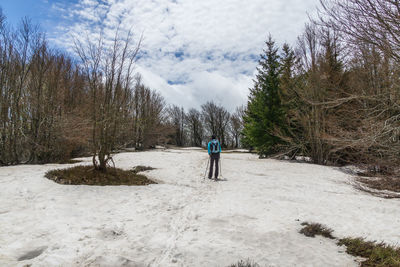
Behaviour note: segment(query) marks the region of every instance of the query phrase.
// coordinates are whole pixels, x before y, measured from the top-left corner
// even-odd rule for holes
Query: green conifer
[[[276,129],[281,128],[284,124],[284,111],[281,103],[280,80],[280,73],[281,69],[280,62],[280,58],[278,54],[278,50],[275,46],[275,43],[270,35],[266,44],[266,48],[261,56],[257,69],[258,73],[256,76],[254,87],[250,89],[250,93],[246,113],[244,117],[245,124],[243,133],[244,135],[244,143],[250,147],[254,148],[258,151],[260,155],[266,155],[274,152],[277,145],[283,142],[276,134]]]

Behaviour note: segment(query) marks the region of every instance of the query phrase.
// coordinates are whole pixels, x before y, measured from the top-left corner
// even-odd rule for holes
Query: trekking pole
[[[220,170],[220,174],[221,178],[223,178],[222,171],[222,158],[221,156],[219,164]]]
[[[203,179],[204,181],[207,173],[207,169],[208,171],[210,161],[210,157],[209,156],[207,163],[207,165]]]

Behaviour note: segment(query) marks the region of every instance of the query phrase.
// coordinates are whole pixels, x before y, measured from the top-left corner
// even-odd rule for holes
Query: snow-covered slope
[[[158,168],[146,174],[160,183],[144,187],[112,186],[104,187],[59,185],[43,177],[47,170],[68,166],[64,165],[40,165],[4,167],[0,169],[0,266],[23,266],[27,264],[34,266],[226,266],[239,260],[249,258],[264,266],[357,266],[356,262],[332,241],[321,238],[308,238],[298,233],[302,221],[322,223],[335,230],[334,235],[339,237],[352,236],[400,244],[400,201],[380,199],[355,190],[349,183],[352,177],[333,168],[309,164],[292,163],[273,160],[260,160],[254,155],[243,153],[222,154],[222,174],[226,181],[215,182],[202,180],[207,162],[207,152],[191,150],[166,150],[135,153],[123,153],[115,156],[116,166],[127,169],[140,164]],[[27,260],[18,261],[21,257]]]

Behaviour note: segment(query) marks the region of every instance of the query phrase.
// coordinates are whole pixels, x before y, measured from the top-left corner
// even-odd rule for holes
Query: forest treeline
[[[212,133],[218,136],[223,147],[244,147],[254,149],[262,156],[275,155],[294,157],[298,155],[310,157],[317,164],[332,164],[362,163],[378,165],[398,165],[400,158],[400,57],[399,2],[388,0],[321,0],[320,17],[309,22],[293,47],[287,44],[279,48],[271,36],[266,42],[266,47],[260,59],[254,84],[250,91],[248,103],[231,113],[222,106],[212,102],[204,103],[200,109],[185,110],[181,107],[167,105],[162,95],[146,86],[134,69],[141,41],[134,42],[130,32],[116,32],[114,40],[104,40],[101,35],[97,40],[75,40],[73,57],[50,47],[44,34],[27,19],[23,19],[18,28],[14,29],[6,24],[5,17],[0,11],[0,164],[56,162],[83,155],[91,155],[96,169],[103,170],[113,163],[111,153],[127,147],[141,149],[168,144],[180,146],[204,146]]]
[[[250,91],[249,100],[244,118],[244,144],[254,148],[262,155],[309,156],[315,163],[326,164],[362,163],[385,166],[398,166],[400,158],[400,31],[399,2],[388,0],[322,0],[318,18],[307,24],[293,49],[287,43],[279,50],[271,37],[267,40],[265,50],[262,54],[254,87]]]
[[[140,76],[134,72],[134,66],[140,46],[140,41],[134,44],[131,32],[117,32],[113,40],[105,40],[101,35],[95,40],[75,40],[73,56],[51,48],[43,32],[28,19],[23,19],[16,30],[7,24],[4,14],[0,13],[0,165],[24,163],[40,163],[65,161],[70,158],[85,155],[92,155],[95,168],[104,171],[107,165],[113,165],[111,153],[126,148],[146,149],[156,145],[203,146],[212,133],[221,138],[224,147],[238,147],[241,128],[241,109],[231,115],[224,107],[213,102],[202,105],[201,110],[191,109],[186,113],[181,107],[167,105],[162,95],[143,84]]]
[[[129,50],[130,37],[124,40],[117,37],[111,50],[104,50],[105,43],[100,41],[96,45],[76,43],[76,51],[83,61],[79,65],[71,56],[50,48],[44,33],[28,19],[23,19],[17,29],[13,29],[5,23],[5,17],[1,14],[0,21],[0,114],[1,121],[0,134],[0,163],[4,165],[22,163],[39,163],[63,161],[72,157],[93,153],[96,166],[105,165],[112,149],[128,146],[146,146],[161,140],[163,133],[163,111],[165,104],[162,96],[144,86],[139,77],[131,77],[131,70],[137,51],[137,46],[133,51]]]

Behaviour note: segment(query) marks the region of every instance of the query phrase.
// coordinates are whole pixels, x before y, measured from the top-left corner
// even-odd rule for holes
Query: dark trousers
[[[214,153],[216,154],[211,154],[210,159],[210,168],[208,178],[212,178],[214,163],[215,161],[215,174],[214,178],[218,179],[219,169],[219,163],[220,153]]]

